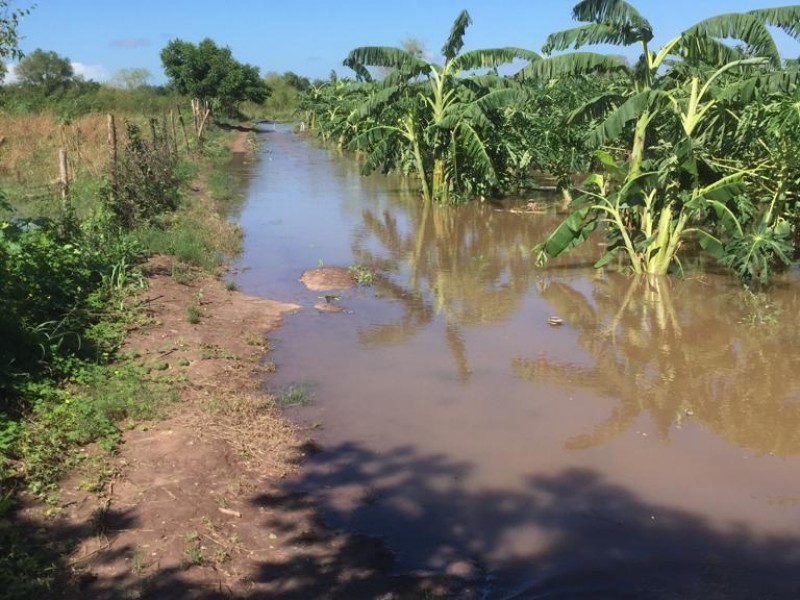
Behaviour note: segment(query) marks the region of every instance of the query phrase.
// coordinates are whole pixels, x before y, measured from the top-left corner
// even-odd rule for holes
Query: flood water
[[[478,566],[484,598],[800,598],[800,279],[792,273],[765,299],[743,293],[731,278],[712,274],[650,283],[592,270],[597,244],[540,269],[529,251],[559,220],[554,214],[515,214],[484,204],[425,210],[400,181],[377,176],[362,178],[353,162],[279,128],[264,135],[259,161],[252,171],[247,202],[238,217],[247,234],[237,282],[244,291],[303,306],[272,336],[279,372],[267,384],[276,389],[300,382],[313,391],[313,402],[290,413],[324,449],[308,462],[295,486],[318,497],[329,526],[379,537],[396,556],[398,570],[436,571],[463,560]],[[318,314],[312,307],[320,294],[305,290],[297,277],[308,268],[359,263],[380,270],[375,285],[341,293],[345,314]],[[560,327],[547,324],[553,314],[564,319]]]

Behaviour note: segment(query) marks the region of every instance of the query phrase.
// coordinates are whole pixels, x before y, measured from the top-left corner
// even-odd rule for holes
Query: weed
[[[201,544],[199,534],[196,532],[191,532],[185,535],[186,546],[184,554],[185,556],[185,563],[187,567],[203,565],[207,560],[205,553],[205,549]]]
[[[184,357],[181,357],[176,361],[178,366],[188,367],[191,363],[190,360]]]
[[[201,352],[201,360],[217,359],[239,360],[239,357],[217,345],[211,344],[200,344]]]
[[[230,551],[226,548],[222,547],[218,547],[214,553],[214,560],[217,564],[221,564],[227,562],[230,558]]]
[[[294,384],[273,393],[276,404],[284,408],[304,406],[310,405],[313,401],[315,385],[307,383],[300,384]]]
[[[196,304],[192,304],[187,307],[186,314],[187,321],[191,324],[196,324],[200,323],[201,319],[204,315],[203,310]]]
[[[184,285],[189,285],[197,279],[197,272],[193,269],[186,266],[173,263],[171,269],[171,277],[178,283]]]
[[[132,552],[130,557],[131,565],[131,571],[133,574],[138,576],[143,574],[150,565],[145,559],[143,554],[138,548],[134,548]]]
[[[230,292],[238,291],[238,285],[235,281],[229,280],[225,282],[225,289]]]
[[[763,292],[755,292],[746,286],[738,295],[737,301],[743,313],[743,316],[740,322],[753,327],[773,327],[778,324],[781,311],[780,306],[772,302],[767,294]]]
[[[277,372],[277,364],[273,361],[268,361],[264,363],[263,364],[263,371],[268,374],[274,373]]]
[[[268,352],[272,350],[272,346],[268,340],[263,334],[259,333],[251,333],[246,333],[245,340],[246,344],[250,346],[261,348],[264,352]]]
[[[375,273],[371,270],[359,264],[351,266],[348,270],[349,272],[360,286],[369,287],[373,286],[375,282]]]

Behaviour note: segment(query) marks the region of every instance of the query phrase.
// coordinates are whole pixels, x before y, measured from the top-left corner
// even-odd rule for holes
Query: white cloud
[[[73,61],[71,64],[75,75],[81,76],[87,80],[92,80],[100,82],[106,81],[111,77],[109,72],[103,65],[89,65]]]
[[[5,77],[2,83],[11,84],[16,83],[17,79],[16,74],[16,63],[5,63],[6,71]]]

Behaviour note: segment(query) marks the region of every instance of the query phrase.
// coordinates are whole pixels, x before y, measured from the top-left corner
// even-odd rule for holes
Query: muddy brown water
[[[280,368],[272,387],[307,385],[314,402],[290,412],[322,446],[294,486],[317,497],[329,526],[380,537],[395,554],[398,571],[442,571],[466,561],[474,567],[480,598],[800,598],[800,278],[790,273],[765,300],[746,295],[726,276],[706,275],[650,283],[590,269],[597,244],[540,270],[529,250],[558,221],[554,214],[511,214],[484,203],[427,212],[399,181],[378,176],[363,178],[352,161],[279,128],[266,134],[239,218],[247,234],[237,282],[246,291],[305,307],[276,333],[274,357]],[[320,298],[297,281],[305,268],[358,263],[380,270],[376,285],[342,293],[343,314],[319,314],[311,308]],[[554,314],[564,319],[561,327],[547,324]]]

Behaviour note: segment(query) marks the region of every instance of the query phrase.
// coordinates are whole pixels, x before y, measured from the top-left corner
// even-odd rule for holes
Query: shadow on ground
[[[800,598],[800,536],[794,531],[778,537],[762,537],[735,523],[721,531],[696,515],[645,503],[627,490],[604,480],[590,470],[571,470],[549,477],[531,477],[524,493],[467,490],[470,465],[455,463],[441,456],[419,456],[410,446],[380,455],[351,444],[322,450],[291,488],[311,488],[321,491],[328,521],[347,532],[366,525],[390,532],[398,551],[396,558],[374,539],[358,535],[331,535],[323,526],[311,527],[303,516],[313,507],[309,497],[290,491],[253,494],[249,502],[261,509],[263,520],[249,526],[269,529],[286,543],[301,549],[285,560],[255,556],[257,568],[248,574],[249,590],[244,597],[292,600],[319,598],[353,599],[433,597],[446,588],[454,598],[522,598],[777,599]],[[190,580],[185,570],[157,570],[135,589],[116,587],[114,582],[102,582],[102,588],[120,597],[225,599],[233,595],[224,585],[213,589]],[[544,541],[535,553],[527,555],[506,553],[509,536],[528,533]],[[109,515],[104,534],[113,540],[114,527],[136,527],[128,515]],[[89,527],[49,532],[50,539],[89,534]],[[412,576],[388,577],[390,570],[411,565],[423,568]],[[92,597],[97,582],[79,581],[84,597]],[[30,596],[55,597],[74,595],[56,590],[34,594],[30,588]],[[450,569],[450,577],[430,579],[431,572]],[[326,497],[333,488],[350,490],[339,498]],[[470,528],[467,523],[482,523],[478,529]],[[69,566],[62,562],[59,571],[66,572]]]

